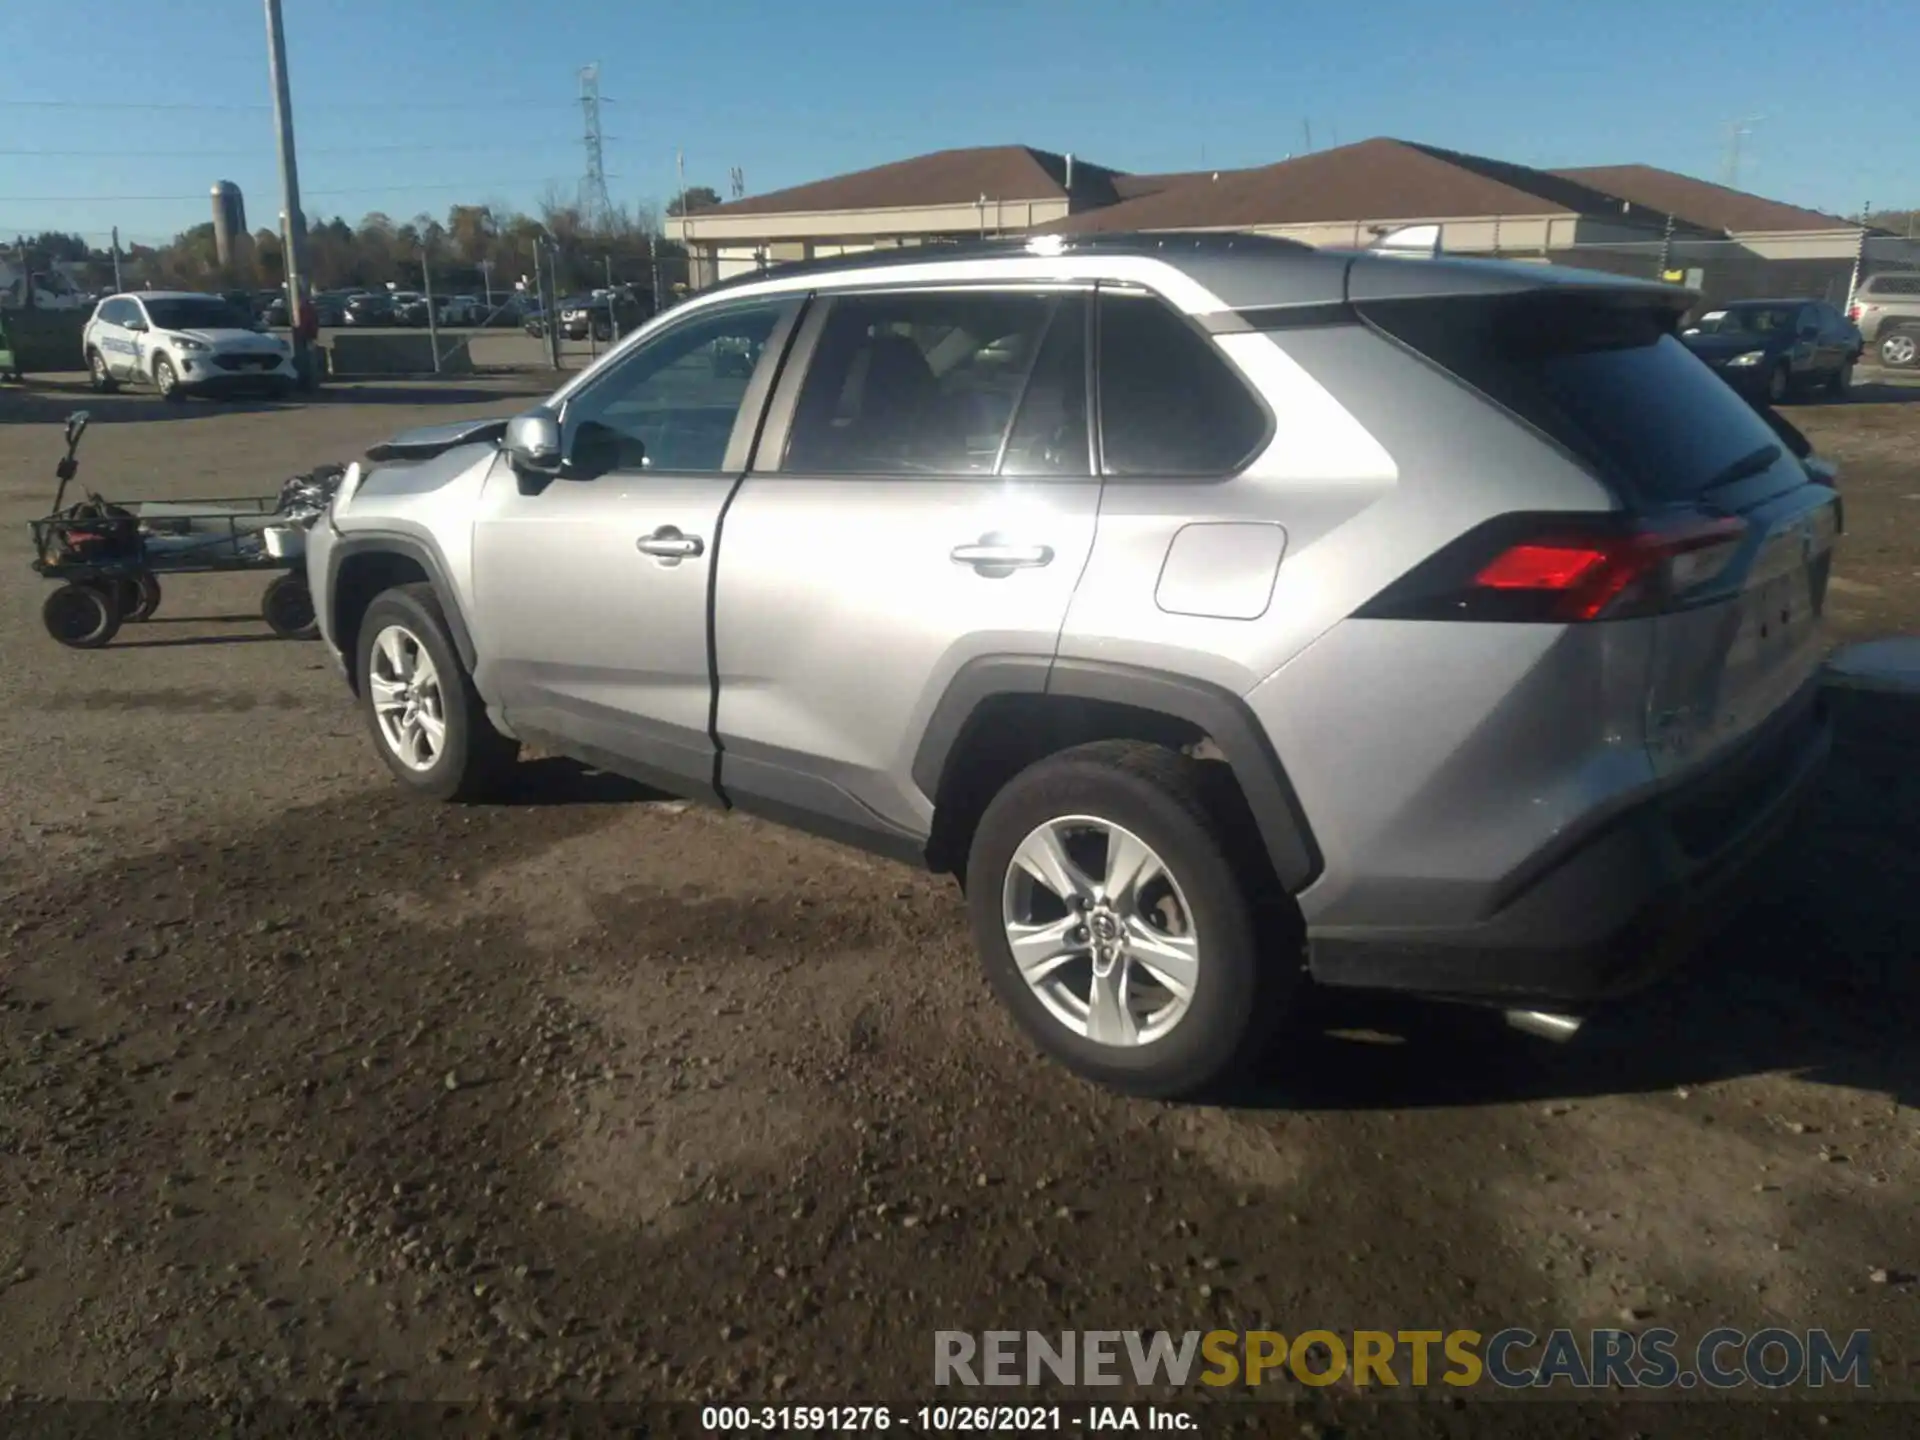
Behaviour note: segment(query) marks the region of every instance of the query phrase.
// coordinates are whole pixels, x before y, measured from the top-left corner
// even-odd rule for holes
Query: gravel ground
[[[347,387],[305,406],[185,405],[48,388],[0,392],[0,1395],[16,1399],[898,1399],[929,1396],[934,1330],[1672,1326],[1872,1328],[1877,1394],[1920,1399],[1920,1062],[1912,1043],[1920,943],[1920,792],[1910,742],[1870,701],[1850,708],[1828,792],[1764,893],[1691,970],[1559,1048],[1496,1030],[1475,1014],[1365,1003],[1331,1011],[1231,1108],[1170,1107],[1097,1093],[1035,1057],[989,999],[950,885],[761,824],[693,810],[554,760],[529,762],[516,803],[457,812],[405,802],[386,781],[348,698],[314,647],[272,640],[258,619],[258,579],[189,577],[170,586],[159,617],[93,654],[63,651],[42,632],[23,522],[48,506],[59,418],[79,403],[94,410],[81,476],[111,497],[244,493],[418,423],[517,409],[540,379]],[[1920,604],[1920,391],[1886,387],[1793,415],[1843,465],[1849,529],[1832,597],[1838,639],[1913,631]],[[1597,1433],[1572,1406],[1381,1406],[1285,1384],[1263,1394],[1301,1403],[1309,1434]],[[1869,1411],[1833,1397],[1765,1412],[1767,1432],[1886,1434],[1920,1410]],[[1645,1433],[1758,1433],[1755,1406],[1665,1406]]]

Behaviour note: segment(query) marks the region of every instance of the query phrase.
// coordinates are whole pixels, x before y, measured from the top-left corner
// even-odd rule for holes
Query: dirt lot
[[[1305,1036],[1236,1108],[1177,1108],[1097,1094],[1033,1056],[986,994],[950,885],[759,824],[704,814],[550,760],[528,763],[520,803],[460,812],[402,802],[317,647],[271,640],[257,617],[258,580],[180,580],[157,617],[96,654],[63,651],[42,632],[24,522],[48,504],[59,416],[92,407],[82,475],[107,494],[242,493],[415,424],[518,407],[526,388],[479,382],[354,388],[287,409],[0,391],[0,1161],[0,1397],[904,1399],[928,1395],[936,1329],[1479,1328],[1613,1325],[1872,1328],[1877,1393],[1920,1399],[1920,1059],[1913,1042],[1920,929],[1920,792],[1910,744],[1852,710],[1826,798],[1766,893],[1693,970],[1558,1049],[1452,1012],[1369,1005]],[[1881,389],[1794,416],[1843,467],[1849,529],[1831,600],[1839,639],[1920,629],[1920,390]],[[1346,1433],[1550,1433],[1542,1407],[1380,1407],[1287,1385],[1269,1394]],[[1833,1395],[1774,1415],[1810,1433],[1893,1433]],[[1713,1407],[1727,1434],[1755,1433],[1754,1410]]]

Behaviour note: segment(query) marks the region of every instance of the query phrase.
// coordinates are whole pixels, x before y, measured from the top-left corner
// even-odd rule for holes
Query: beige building
[[[1920,247],[1894,236],[1869,235],[1842,219],[1639,164],[1547,171],[1407,141],[1375,138],[1247,170],[1134,176],[1047,151],[1008,146],[945,151],[728,204],[668,222],[668,236],[688,245],[696,287],[773,263],[873,249],[1029,231],[1048,233],[1254,231],[1327,247],[1365,246],[1390,228],[1437,225],[1445,251],[1567,264],[1687,281],[1715,300],[1757,294],[1816,295],[1842,302],[1862,251],[1866,271],[1920,265]]]
[[[868,250],[1028,231],[1124,200],[1113,171],[1063,154],[1014,145],[943,151],[734,202],[666,221],[666,237],[686,245],[695,288],[770,264]]]

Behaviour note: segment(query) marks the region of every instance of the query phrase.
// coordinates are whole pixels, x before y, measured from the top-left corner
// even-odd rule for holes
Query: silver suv
[[[1817,776],[1829,739],[1813,680],[1839,497],[1794,430],[1739,399],[1672,336],[1690,293],[1554,267],[1328,252],[1257,237],[1207,236],[992,243],[818,262],[722,285],[659,317],[537,409],[509,420],[409,433],[350,471],[308,550],[319,620],[392,773],[414,792],[462,801],[494,794],[524,744],[958,876],[992,987],[1042,1046],[1081,1074],[1143,1094],[1192,1094],[1226,1078],[1319,986],[1383,988],[1493,1005],[1534,1029],[1569,1031],[1589,1007],[1646,977],[1716,917]]]
[[[1883,272],[1861,281],[1848,314],[1860,330],[1867,345],[1883,365],[1893,368],[1912,368],[1920,365],[1920,270]]]

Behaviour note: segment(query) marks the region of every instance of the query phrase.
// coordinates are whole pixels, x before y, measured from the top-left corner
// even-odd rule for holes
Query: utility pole
[[[432,286],[431,271],[431,254],[429,244],[423,239],[421,249],[423,287],[433,369],[436,375],[441,373],[442,365],[438,342],[437,307]]]
[[[1860,225],[1854,261],[1849,281],[1844,309],[1851,313],[1861,277],[1868,243],[1868,230],[1867,217],[1871,212],[1870,203],[1863,202],[1860,213]]]
[[[1675,220],[1673,214],[1668,214],[1665,220],[1658,265],[1659,273],[1658,278],[1664,280],[1670,267],[1672,245],[1675,226]]]
[[[603,255],[607,293],[607,300],[612,341],[617,343],[620,337],[620,323],[617,300],[615,290],[611,254]]]
[[[116,292],[121,292],[124,288],[122,277],[121,254],[118,226],[112,228],[111,241],[111,252],[113,268],[113,285]]]
[[[300,197],[281,0],[264,0],[269,50],[270,75],[274,93],[274,109],[283,191],[286,236],[283,263],[289,318],[293,326],[294,367],[305,385],[311,385],[316,371],[301,323],[302,287],[306,278],[306,228]]]

